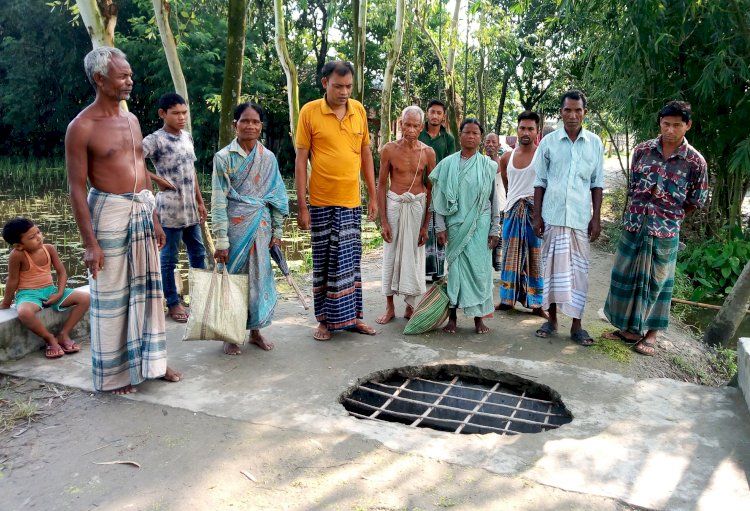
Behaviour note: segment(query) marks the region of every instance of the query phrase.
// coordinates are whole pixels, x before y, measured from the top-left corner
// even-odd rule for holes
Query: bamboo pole
[[[670,300],[674,303],[689,305],[710,309],[716,310],[720,310],[721,306],[717,305],[691,301],[677,298],[673,298]],[[750,315],[750,310],[746,310],[745,313]]]

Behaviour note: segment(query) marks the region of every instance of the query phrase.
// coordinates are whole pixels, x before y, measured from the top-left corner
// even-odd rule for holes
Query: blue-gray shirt
[[[591,189],[603,187],[603,145],[599,137],[586,129],[582,129],[575,141],[571,141],[563,127],[545,136],[541,141],[535,155],[537,173],[534,187],[545,188],[542,210],[542,218],[547,225],[570,227],[581,230],[587,230],[592,214]]]

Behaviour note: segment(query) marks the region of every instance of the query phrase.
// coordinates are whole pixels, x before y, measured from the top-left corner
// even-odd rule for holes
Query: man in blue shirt
[[[558,309],[573,320],[570,332],[572,340],[583,346],[589,346],[595,343],[581,325],[588,287],[589,242],[598,239],[600,232],[600,214],[603,185],[603,144],[598,136],[581,126],[587,111],[587,99],[581,91],[569,90],[562,96],[560,113],[564,126],[543,138],[536,153],[537,159],[534,201],[534,230],[538,237],[543,237],[544,284],[542,308],[549,312],[549,319],[536,332],[536,336],[545,338],[556,334],[558,325],[557,315]]]

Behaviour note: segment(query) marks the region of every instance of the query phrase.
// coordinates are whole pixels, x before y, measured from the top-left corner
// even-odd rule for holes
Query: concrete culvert
[[[563,403],[559,394],[549,387],[510,373],[498,372],[473,366],[455,365],[437,365],[433,366],[411,366],[381,371],[364,378],[340,396],[340,401],[349,414],[357,418],[401,423],[414,427],[420,427],[461,434],[505,434],[536,433],[558,428],[572,421],[573,416]]]

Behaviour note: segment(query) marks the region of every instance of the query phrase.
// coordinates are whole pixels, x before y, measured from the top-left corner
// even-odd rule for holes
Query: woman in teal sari
[[[443,331],[455,334],[457,319],[457,308],[463,308],[465,315],[474,316],[475,332],[481,335],[490,331],[483,321],[483,317],[493,312],[493,285],[492,250],[499,242],[499,203],[494,193],[497,162],[477,152],[484,132],[476,118],[465,118],[460,127],[460,151],[443,159],[428,176],[432,184],[432,209],[436,214],[436,230],[439,244],[446,246],[446,261],[448,277],[447,292],[450,303],[449,321]]]
[[[250,331],[250,342],[267,351],[274,346],[261,335],[260,329],[270,325],[277,300],[277,296],[269,249],[274,245],[281,246],[284,217],[288,215],[288,198],[275,155],[258,141],[262,131],[263,111],[259,105],[252,103],[244,103],[235,108],[233,125],[237,136],[230,144],[215,154],[213,164],[212,187],[212,224],[216,249],[214,255],[215,261],[226,264],[230,274],[247,273],[249,277],[249,305],[247,327]],[[230,355],[240,355],[239,346],[225,342],[224,353]]]

